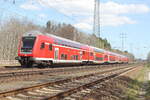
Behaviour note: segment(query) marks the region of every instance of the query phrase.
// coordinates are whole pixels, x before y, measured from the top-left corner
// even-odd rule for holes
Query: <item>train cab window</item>
[[[52,49],[52,44],[49,45],[49,50],[52,51],[53,47]]]
[[[32,49],[34,45],[35,41],[36,38],[34,37],[23,37],[22,40],[22,48],[31,48]]]
[[[44,41],[42,44],[41,42],[41,46],[40,49],[46,48],[45,47]]]

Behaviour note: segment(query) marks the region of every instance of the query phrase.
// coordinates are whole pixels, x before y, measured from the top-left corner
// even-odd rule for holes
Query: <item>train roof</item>
[[[105,51],[108,52],[110,54],[122,57],[127,57],[127,56],[117,53],[109,51]]]
[[[96,48],[98,47],[89,46],[92,47],[95,52],[105,52],[105,50],[104,49]]]
[[[27,32],[24,34],[23,33],[23,37],[28,36],[33,36],[42,35],[42,33],[38,31],[33,31],[35,30]]]
[[[88,45],[82,44],[78,42],[74,41],[64,38],[51,34],[47,33],[46,35],[51,37],[54,38],[54,42],[57,44],[59,44],[72,47],[82,49],[80,48],[84,49],[88,49]]]

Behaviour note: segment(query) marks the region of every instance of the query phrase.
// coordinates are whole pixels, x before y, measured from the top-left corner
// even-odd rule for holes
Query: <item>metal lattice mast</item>
[[[122,51],[124,51],[125,41],[125,40],[127,37],[126,38],[126,33],[121,33],[120,36],[122,43]]]
[[[100,38],[100,0],[94,0],[94,4],[95,2],[94,7],[94,19],[93,30],[93,34],[94,34]]]

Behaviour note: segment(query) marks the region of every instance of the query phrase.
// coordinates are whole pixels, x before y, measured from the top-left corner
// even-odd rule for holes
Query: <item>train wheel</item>
[[[33,64],[34,63],[31,62],[27,63],[21,64],[22,67],[27,68],[31,68]]]
[[[51,61],[49,61],[48,66],[48,68],[51,68],[53,64],[53,62]]]

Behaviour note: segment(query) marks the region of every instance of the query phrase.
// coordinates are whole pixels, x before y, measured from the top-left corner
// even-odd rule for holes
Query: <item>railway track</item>
[[[103,72],[99,72],[86,75],[75,77],[64,79],[57,81],[40,84],[33,86],[25,88],[18,89],[1,93],[0,92],[0,96],[1,100],[59,100],[65,98],[70,95],[79,91],[86,89],[99,83],[110,79],[116,77],[121,74],[133,69],[135,67],[126,67],[124,68],[120,68],[112,70],[110,70]]]
[[[5,79],[9,80],[7,79],[11,78],[15,79],[19,77],[23,77],[35,75],[48,75],[46,74],[53,75],[64,74],[68,74],[81,71],[86,71],[84,72],[89,71],[90,71],[94,69],[94,70],[98,70],[101,69],[103,71],[109,69],[110,66],[110,69],[116,68],[111,66],[113,65],[107,65],[109,66],[103,65],[101,67],[97,66],[93,66],[83,67],[84,66],[79,67],[75,67],[59,68],[53,68],[39,69],[35,68],[35,69],[30,68],[32,69],[16,69],[11,71],[7,71],[3,72],[5,71],[0,72],[0,82],[1,80],[4,81]],[[121,66],[125,66],[127,65],[123,65]],[[114,64],[113,66],[115,66]]]
[[[128,64],[112,64],[108,65],[90,65],[86,66],[88,65],[82,66],[70,66],[64,67],[56,66],[55,68],[55,66],[51,68],[42,68],[44,69],[35,67],[31,68],[23,68],[20,66],[13,66],[6,68],[8,67],[4,68],[5,67],[0,68],[0,74],[3,73],[1,74],[5,73],[9,73],[13,72],[11,73],[16,72],[30,71],[34,71],[38,70],[36,71],[41,70],[51,70],[55,71],[56,70],[71,69],[76,69],[76,68],[80,69],[84,69],[88,67],[89,68],[94,68],[95,66],[98,67],[108,67],[119,66],[121,66],[119,65],[124,66]],[[130,65],[132,65],[131,63]]]

